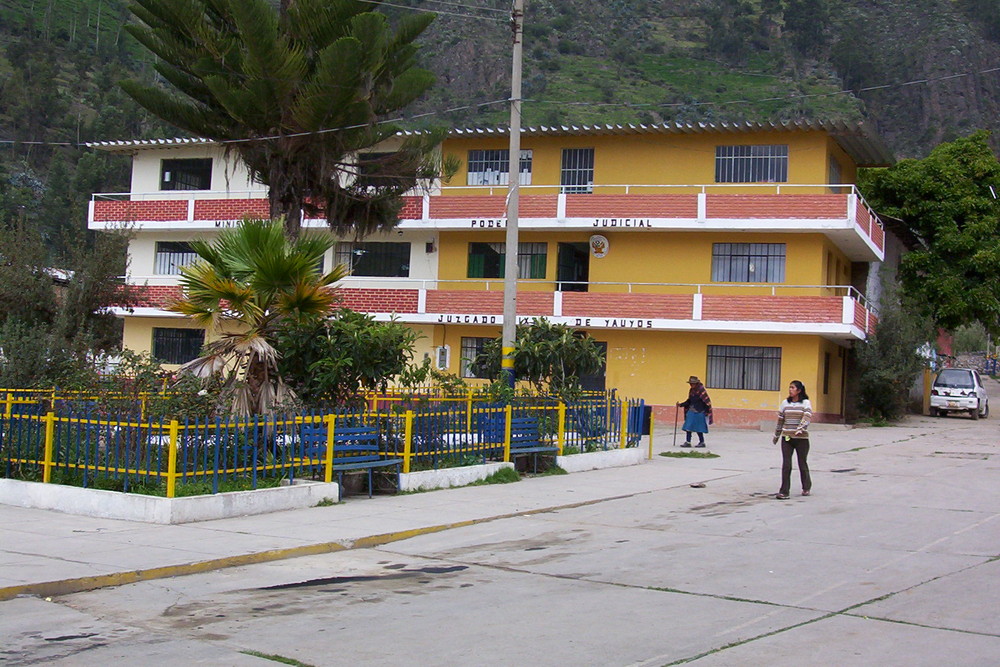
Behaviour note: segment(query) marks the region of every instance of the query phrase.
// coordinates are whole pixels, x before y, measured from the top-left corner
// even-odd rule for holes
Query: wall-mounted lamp
[[[436,249],[435,247],[435,243],[432,241],[430,241],[425,243],[425,252],[428,254],[434,253]]]

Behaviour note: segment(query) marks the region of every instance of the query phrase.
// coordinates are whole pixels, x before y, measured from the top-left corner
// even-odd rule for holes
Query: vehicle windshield
[[[974,388],[972,373],[968,370],[946,369],[941,372],[935,381],[934,385],[939,387],[960,388]]]

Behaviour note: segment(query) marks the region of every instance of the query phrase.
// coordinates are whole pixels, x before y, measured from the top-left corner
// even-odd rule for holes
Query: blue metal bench
[[[369,498],[373,496],[373,473],[375,468],[395,467],[397,491],[400,483],[400,468],[403,460],[399,458],[385,458],[379,447],[379,436],[377,428],[362,426],[360,427],[339,427],[334,429],[332,469],[336,474],[338,482],[338,502],[342,497],[343,472],[353,470],[367,470]],[[319,462],[325,462],[327,442],[327,430],[325,424],[303,424],[300,430],[303,458]]]
[[[551,444],[544,443],[541,438],[538,419],[533,417],[511,417],[510,456],[512,461],[519,456],[532,456],[533,462],[533,472],[537,473],[538,454],[553,455],[558,454],[558,447]],[[480,421],[480,430],[482,441],[503,443],[505,439],[505,416],[501,414],[490,414]]]

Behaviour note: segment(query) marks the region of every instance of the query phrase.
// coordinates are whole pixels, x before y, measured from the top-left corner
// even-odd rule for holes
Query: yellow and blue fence
[[[6,477],[176,496],[182,485],[198,485],[200,493],[217,493],[238,483],[249,489],[299,477],[333,480],[334,434],[339,428],[365,426],[377,432],[380,456],[402,459],[402,472],[511,460],[509,423],[517,417],[529,417],[538,424],[539,442],[553,446],[562,454],[638,446],[648,413],[643,401],[597,395],[569,403],[547,400],[518,400],[508,405],[479,400],[424,401],[412,400],[380,403],[359,411],[335,411],[238,419],[148,419],[142,409],[119,415],[62,404],[52,398],[0,393],[0,474]],[[310,455],[304,448],[301,430],[305,424],[326,426],[330,445],[323,456]]]

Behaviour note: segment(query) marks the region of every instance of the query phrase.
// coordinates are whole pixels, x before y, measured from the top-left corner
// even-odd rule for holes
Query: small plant
[[[470,486],[476,485],[499,484],[505,484],[520,481],[520,475],[515,469],[511,468],[505,467],[490,475],[484,479],[470,484]]]
[[[543,476],[550,476],[565,475],[569,474],[566,470],[556,465],[552,465],[544,470],[536,475],[540,477]]]
[[[691,458],[704,459],[719,458],[719,455],[709,452],[697,452],[693,451],[685,452],[678,452],[671,451],[667,452],[662,452],[658,455],[665,457],[678,458]]]
[[[328,497],[324,497],[314,506],[319,507],[325,507],[332,506],[338,503],[333,499]]]

